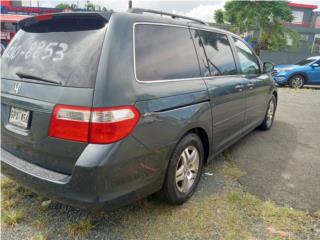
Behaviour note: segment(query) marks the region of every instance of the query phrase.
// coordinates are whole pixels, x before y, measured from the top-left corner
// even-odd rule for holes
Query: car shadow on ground
[[[298,146],[302,144],[298,142],[297,127],[287,122],[275,120],[273,127],[270,131],[263,132],[258,130],[252,132],[231,147],[231,152],[235,161],[241,170],[245,172],[243,176],[239,178],[239,182],[246,187],[249,192],[266,200],[270,199],[282,205],[285,204],[300,209],[311,211],[311,212],[318,211],[318,203],[314,203],[314,198],[310,193],[310,199],[305,199],[309,191],[304,191],[306,186],[301,183],[306,178],[306,173],[302,171],[294,177],[291,170],[293,164],[294,154]]]

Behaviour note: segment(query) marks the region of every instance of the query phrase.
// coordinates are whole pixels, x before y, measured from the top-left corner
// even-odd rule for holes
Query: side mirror
[[[319,65],[318,63],[315,63],[311,65],[312,68],[316,68],[320,66]]]
[[[274,69],[274,64],[269,62],[264,62],[263,65],[263,72],[268,73],[273,71]]]

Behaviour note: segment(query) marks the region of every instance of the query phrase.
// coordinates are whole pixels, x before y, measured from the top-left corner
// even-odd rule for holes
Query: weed
[[[69,224],[68,229],[68,231],[69,235],[74,237],[77,236],[84,236],[88,234],[94,227],[94,226],[90,217],[84,217],[86,218],[82,218],[79,222],[75,223],[73,223]]]
[[[5,224],[10,225],[16,225],[23,219],[25,215],[25,211],[22,209],[10,209],[8,210],[4,210],[2,215],[3,221]]]
[[[49,237],[50,235],[48,231],[43,231],[45,232],[40,232],[30,238],[30,240],[49,240]]]

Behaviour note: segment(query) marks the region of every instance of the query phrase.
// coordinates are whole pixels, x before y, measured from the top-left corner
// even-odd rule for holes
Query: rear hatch
[[[39,16],[23,20],[20,24],[21,28],[5,51],[2,57],[1,88],[1,108],[2,148],[27,161],[55,171],[70,174],[76,161],[88,143],[84,142],[65,140],[48,136],[52,114],[56,105],[68,105],[92,108],[92,103],[97,72],[103,42],[107,27],[108,18],[97,13],[74,13],[72,14],[59,14]]]

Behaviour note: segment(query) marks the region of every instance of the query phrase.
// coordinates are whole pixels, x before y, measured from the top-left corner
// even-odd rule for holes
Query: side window
[[[259,61],[248,46],[240,40],[235,38],[233,38],[234,40],[236,51],[239,57],[241,72],[244,74],[256,74],[260,73]]]
[[[190,30],[194,38],[197,51],[200,62],[201,69],[204,76],[216,76],[237,74],[237,71],[230,44],[226,35],[218,33],[208,31],[198,30]]]
[[[141,24],[135,26],[135,59],[136,75],[138,79],[144,81],[195,78],[200,77],[200,73],[199,66],[190,33],[187,28],[183,28],[168,26]]]

